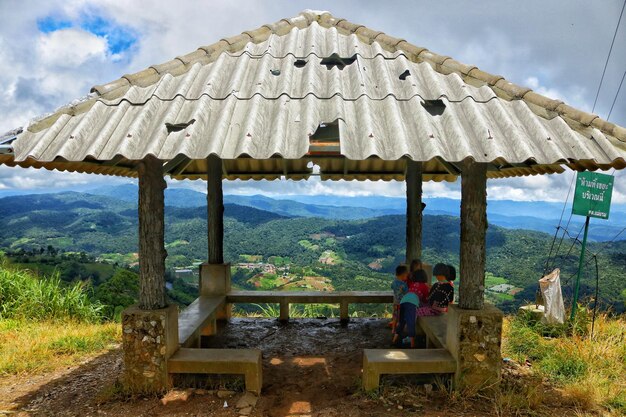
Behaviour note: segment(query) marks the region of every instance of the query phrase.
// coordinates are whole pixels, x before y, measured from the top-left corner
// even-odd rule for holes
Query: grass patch
[[[499,285],[508,283],[508,280],[505,278],[496,276],[489,272],[486,272],[485,277],[485,287],[488,288]]]
[[[602,409],[620,414],[626,414],[626,319],[620,317],[612,318],[604,314],[597,316],[593,338],[590,334],[590,324],[587,319],[587,311],[581,308],[578,321],[568,326],[548,327],[538,323],[534,323],[526,317],[519,316],[505,320],[503,347],[503,354],[523,364],[527,359],[532,363],[534,372],[539,377],[547,379],[562,392],[565,400],[573,406],[586,412]]]
[[[298,243],[299,245],[308,250],[315,251],[316,251],[320,249],[319,245],[314,244],[307,240],[300,240]]]
[[[45,321],[39,322],[20,320],[0,320],[0,375],[35,374],[48,372],[78,364],[86,358],[101,353],[120,341],[121,337],[120,325],[116,323],[99,324],[70,321]]]

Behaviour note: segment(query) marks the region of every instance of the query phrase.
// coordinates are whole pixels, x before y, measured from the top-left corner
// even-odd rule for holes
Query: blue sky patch
[[[81,19],[80,26],[81,28],[98,36],[105,37],[107,40],[109,52],[113,54],[119,54],[131,48],[137,42],[137,36],[132,29],[117,24],[113,21],[109,20],[97,15],[86,15]]]
[[[48,33],[63,29],[69,28],[73,26],[73,23],[69,20],[51,16],[48,16],[37,20],[37,26],[39,31],[43,33]]]
[[[74,20],[56,16],[47,16],[37,20],[37,26],[39,31],[43,33],[50,33],[59,30],[70,28],[80,28],[97,36],[104,37],[107,41],[109,55],[117,55],[123,53],[132,47],[138,41],[138,36],[135,31],[128,27],[120,25],[113,20],[109,20],[95,13],[83,13],[78,19]]]

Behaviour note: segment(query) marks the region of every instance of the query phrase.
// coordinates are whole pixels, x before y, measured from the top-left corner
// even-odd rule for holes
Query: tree
[[[95,295],[96,299],[107,306],[104,313],[109,317],[113,318],[116,310],[120,310],[118,307],[125,308],[133,304],[138,300],[139,292],[139,280],[137,274],[124,269],[118,269],[110,279],[96,288]]]

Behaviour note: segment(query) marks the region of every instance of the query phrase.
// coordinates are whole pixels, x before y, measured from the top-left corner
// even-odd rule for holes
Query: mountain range
[[[319,217],[329,219],[356,220],[391,215],[406,214],[406,200],[403,198],[375,196],[290,195],[279,198],[272,198],[262,195],[224,195],[224,203],[256,208],[285,216],[308,217]],[[572,236],[579,235],[584,223],[584,217],[570,216],[571,204],[564,208],[562,203],[532,201],[488,200],[488,219],[491,224],[511,229],[519,229],[534,230],[554,234],[562,212],[561,227],[567,226],[568,233]],[[618,239],[626,239],[626,207],[614,205],[609,220],[591,219],[589,231],[589,239],[595,241],[609,241],[619,234]],[[200,207],[206,205],[206,194],[187,188],[168,188],[165,192],[166,205],[174,207]],[[425,198],[426,208],[423,214],[459,216],[460,210],[460,201],[452,198]],[[137,201],[137,187],[133,183],[92,189],[88,193],[107,196],[133,203]]]
[[[234,264],[252,258],[291,264],[292,271],[300,270],[303,276],[324,276],[336,290],[387,290],[395,265],[404,261],[405,235],[405,219],[403,214],[391,214],[350,220],[294,215],[291,210],[305,210],[309,213],[316,213],[317,208],[304,203],[293,204],[271,199],[250,197],[225,204],[225,229],[224,250],[225,258]],[[129,188],[127,196],[120,189],[115,196],[71,192],[0,197],[0,249],[22,263],[29,257],[19,254],[38,253],[52,247],[62,252],[84,252],[98,258],[123,265],[131,265],[136,262],[137,242],[137,213],[133,190]],[[491,223],[487,233],[487,268],[492,284],[507,283],[520,291],[514,294],[495,294],[498,305],[510,311],[522,302],[534,299],[538,279],[546,269],[561,267],[565,294],[570,294],[580,249],[573,240],[566,238],[558,248],[558,257],[548,257],[553,236],[541,232],[500,227]],[[168,254],[166,261],[168,268],[185,268],[206,258],[207,239],[206,207],[200,205],[205,195],[189,190],[172,189],[167,192],[165,241]],[[623,311],[626,297],[623,280],[626,267],[626,240],[609,243],[591,242],[588,246],[590,254],[598,253],[598,278],[595,272],[595,259],[590,257],[582,281],[583,296],[593,295],[596,282],[600,283],[600,298],[618,311]],[[455,216],[424,214],[423,258],[431,263],[442,262],[459,265],[459,218]],[[284,214],[242,205],[247,203],[283,206]],[[250,276],[237,273],[232,277],[240,288],[247,288]],[[182,208],[181,196],[188,199]],[[320,205],[325,211],[334,206]],[[331,264],[321,261],[329,258],[333,260]],[[70,270],[63,275],[71,278]],[[189,204],[194,198],[197,206]],[[172,200],[180,206],[171,206]],[[378,207],[368,210],[385,210]]]

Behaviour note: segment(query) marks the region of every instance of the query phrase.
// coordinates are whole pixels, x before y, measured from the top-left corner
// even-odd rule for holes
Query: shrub
[[[68,286],[62,283],[57,275],[48,278],[35,276],[31,271],[13,269],[5,263],[0,263],[0,319],[64,320],[69,319],[88,322],[100,321],[102,306],[98,303],[91,302],[85,290],[85,285],[81,282]]]

